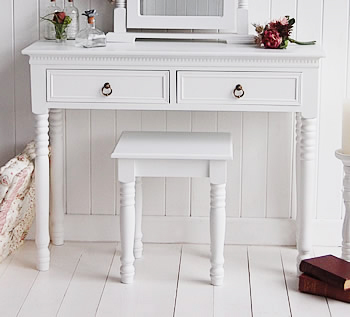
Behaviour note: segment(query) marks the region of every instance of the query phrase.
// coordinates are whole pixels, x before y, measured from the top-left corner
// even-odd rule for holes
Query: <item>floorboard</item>
[[[51,261],[50,270],[46,272],[40,272],[33,286],[20,311],[19,316],[23,317],[25,316],[30,317],[34,316],[39,317],[56,316],[66,292],[69,286],[74,274],[85,246],[83,243],[68,243],[63,246],[51,246]]]
[[[251,287],[252,305],[253,317],[280,317],[291,316],[285,282],[279,247],[256,247],[248,247],[249,263]]]
[[[18,314],[38,275],[35,265],[36,253],[35,244],[31,241],[27,241],[20,249],[14,253],[13,258],[0,280],[0,312],[1,316],[12,317]]]
[[[225,277],[224,286],[214,288],[210,283],[209,273],[210,265],[210,245],[145,244],[144,257],[135,262],[136,272],[134,284],[120,284],[120,253],[116,243],[76,243],[68,242],[62,247],[51,246],[51,269],[47,272],[38,272],[35,268],[36,251],[34,242],[28,240],[20,249],[0,264],[0,316],[9,317],[47,317],[56,316],[71,317],[89,316],[108,317],[236,317],[341,317],[350,316],[350,305],[345,303],[299,292],[295,264],[297,252],[295,248],[258,246],[225,246]],[[340,256],[342,249],[331,247],[314,247],[315,256],[330,254]]]
[[[311,316],[324,317],[330,317],[330,312],[327,303],[326,298],[298,292],[298,283],[299,281],[296,272],[296,264],[297,250],[294,248],[281,248],[281,253],[284,271],[285,278],[287,287],[290,306],[293,317],[307,317]]]
[[[10,255],[0,263],[0,280],[2,276],[5,273],[13,258],[13,254]]]
[[[86,317],[95,316],[105,285],[106,281],[112,262],[115,253],[116,243],[89,243],[87,248],[83,252],[76,270],[58,312],[58,316],[64,317],[71,316],[82,316]]]
[[[114,259],[112,266],[97,313],[97,316],[103,317],[107,316],[121,316],[125,317],[138,316],[157,317],[155,316],[169,317],[173,316],[178,274],[179,263],[181,252],[181,245],[151,244],[146,244],[144,250],[143,258],[136,260],[135,265],[136,274],[134,284],[120,284],[120,265],[119,252]]]
[[[213,287],[210,283],[209,271],[210,267],[209,255],[210,249],[208,245],[183,245],[177,298],[174,316],[179,317],[189,316],[194,317],[212,317],[214,313],[214,292]]]
[[[225,248],[225,278],[224,285],[220,287],[213,287],[214,291],[214,317],[230,317],[234,316],[245,317],[251,317],[250,283],[249,279],[247,246],[227,246]]]

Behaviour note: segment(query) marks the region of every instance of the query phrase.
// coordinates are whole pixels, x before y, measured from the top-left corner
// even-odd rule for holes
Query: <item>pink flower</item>
[[[282,17],[284,18],[281,18],[275,22],[278,22],[282,25],[288,25],[289,23],[288,18],[286,17]]]
[[[65,12],[55,12],[54,16],[53,21],[59,24],[63,24],[66,16]]]
[[[262,42],[265,48],[270,48],[274,49],[279,48],[282,42],[282,37],[281,39],[280,35],[277,30],[273,29],[268,29],[270,30],[265,30],[263,34]]]

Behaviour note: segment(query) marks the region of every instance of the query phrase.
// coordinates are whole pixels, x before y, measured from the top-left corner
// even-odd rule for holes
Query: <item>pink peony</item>
[[[282,39],[280,35],[277,30],[273,29],[267,29],[269,30],[265,30],[263,34],[262,42],[265,48],[270,48],[274,49],[279,48],[282,42]]]

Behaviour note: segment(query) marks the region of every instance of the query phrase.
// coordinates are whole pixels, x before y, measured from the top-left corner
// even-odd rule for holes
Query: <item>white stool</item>
[[[226,189],[226,178],[227,160],[233,160],[232,142],[230,133],[207,133],[157,132],[123,132],[115,149],[111,156],[113,158],[118,158],[118,179],[120,183],[120,224],[121,246],[121,283],[132,283],[135,271],[134,266],[134,259],[141,257],[143,248],[141,227],[142,215],[142,191],[140,177],[209,177],[211,185],[210,198],[211,196],[210,211],[211,266],[210,275],[212,285],[221,285],[224,277],[224,247],[226,216],[225,211]],[[136,181],[136,211],[135,208],[135,179]]]

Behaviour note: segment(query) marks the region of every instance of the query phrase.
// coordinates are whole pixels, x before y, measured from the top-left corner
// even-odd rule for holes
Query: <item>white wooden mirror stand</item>
[[[114,25],[114,32],[109,32],[106,39],[110,42],[133,42],[138,39],[152,39],[217,40],[232,44],[253,44],[253,36],[248,34],[248,0],[209,0],[205,1],[187,0],[176,1],[172,0],[131,0],[115,0]]]

